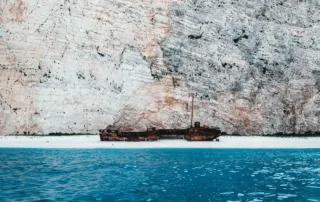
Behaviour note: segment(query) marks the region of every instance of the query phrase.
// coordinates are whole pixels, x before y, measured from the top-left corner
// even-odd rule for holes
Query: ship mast
[[[194,103],[194,97],[192,93],[192,105],[191,118],[191,129],[193,126],[193,117]]]

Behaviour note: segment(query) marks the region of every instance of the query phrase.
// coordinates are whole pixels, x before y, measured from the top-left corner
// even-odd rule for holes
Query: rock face
[[[78,0],[74,1],[16,0],[1,0],[0,8],[0,135],[30,133],[45,134],[57,132],[66,133],[96,133],[97,129],[113,124],[125,130],[143,130],[150,126],[161,128],[184,128],[190,125],[191,95],[195,97],[195,119],[209,126],[220,127],[224,132],[245,134],[300,133],[320,130],[320,1],[316,0],[240,0],[143,0],[139,1],[127,0]]]

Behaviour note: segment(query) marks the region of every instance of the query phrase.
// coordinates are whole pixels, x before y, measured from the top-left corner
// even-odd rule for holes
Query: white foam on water
[[[234,194],[234,192],[224,192],[219,194],[223,195],[227,195]]]
[[[320,172],[320,168],[315,168],[311,170],[314,172]]]
[[[238,173],[240,171],[236,171],[232,170],[228,172],[232,173]]]
[[[309,188],[320,189],[320,187],[316,186],[305,186]]]
[[[270,195],[266,195],[264,196],[268,198],[271,197],[275,197],[277,195],[275,194],[268,194]]]
[[[290,181],[297,179],[294,177],[289,177],[285,178],[282,179]]]
[[[278,199],[279,197],[282,198],[288,198],[297,197],[297,195],[293,194],[285,194],[279,193],[278,195]]]
[[[247,202],[263,202],[263,200],[259,199],[254,199],[250,201]]]
[[[253,193],[248,193],[248,195],[256,196],[257,195],[263,195],[268,194],[270,193],[258,192],[251,192]]]
[[[310,178],[312,179],[300,179],[300,181],[314,181],[314,178]]]
[[[191,168],[194,170],[203,168],[203,166],[199,167],[197,167]]]
[[[261,174],[265,174],[270,173],[270,171],[266,169],[263,169],[261,170],[256,171],[252,174],[254,175]]]

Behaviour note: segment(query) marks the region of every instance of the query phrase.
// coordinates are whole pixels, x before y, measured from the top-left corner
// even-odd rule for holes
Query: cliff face
[[[216,126],[229,133],[254,134],[269,134],[278,132],[297,133],[320,131],[320,2],[316,0],[303,1],[295,0],[276,0],[272,1],[254,0],[143,0],[139,1],[125,0],[78,0],[74,1],[16,0],[1,0],[0,8],[0,134],[32,133],[47,134],[52,132],[73,133],[94,133],[98,129],[114,123],[121,128],[129,130],[141,130],[151,126],[162,128],[181,128],[189,126],[191,102],[191,95],[195,95],[195,119],[209,126]]]

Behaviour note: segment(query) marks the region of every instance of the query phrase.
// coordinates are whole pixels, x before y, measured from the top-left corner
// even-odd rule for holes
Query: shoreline
[[[210,148],[214,149],[225,148],[234,149],[232,148],[246,149],[244,148],[253,149],[274,149],[278,148],[291,149],[315,149],[320,148],[320,137],[277,137],[255,136],[221,136],[219,142],[214,141],[212,142],[189,142],[185,140],[163,140],[152,142],[101,142],[99,136],[100,135],[77,135],[73,136],[0,136],[0,148],[54,148],[95,149],[102,148],[113,149],[111,148],[120,149],[149,149],[156,148],[154,149],[169,148]]]

